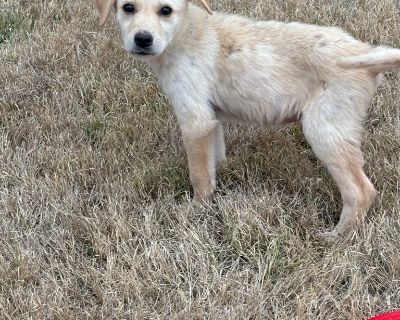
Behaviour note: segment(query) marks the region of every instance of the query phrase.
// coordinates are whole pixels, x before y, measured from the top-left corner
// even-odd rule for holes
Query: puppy
[[[306,138],[316,155],[327,167],[340,189],[343,205],[339,224],[327,235],[332,238],[338,237],[363,220],[376,195],[376,190],[363,171],[363,157],[360,146],[363,132],[363,124],[368,106],[377,88],[381,84],[383,72],[400,67],[400,50],[383,47],[373,47],[357,40],[339,29],[296,23],[285,23],[273,21],[255,22],[235,15],[213,14],[206,0],[199,1],[202,8],[195,6],[188,0],[94,0],[102,24],[113,10],[121,31],[124,49],[135,57],[149,64],[159,80],[160,85],[170,99],[180,125],[188,160],[191,181],[194,191],[194,200],[201,201],[207,199],[216,188],[216,163],[226,158],[222,122],[228,119],[240,120],[256,126],[266,126],[300,121]]]

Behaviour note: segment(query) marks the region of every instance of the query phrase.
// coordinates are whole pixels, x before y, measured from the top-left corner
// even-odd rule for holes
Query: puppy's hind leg
[[[343,146],[344,150],[344,153],[338,155],[337,159],[332,158],[327,166],[334,179],[338,185],[341,195],[343,203],[343,206],[339,222],[334,229],[328,236],[335,238],[346,233],[351,227],[362,222],[374,199],[376,195],[376,192],[372,184],[363,171],[363,162],[361,152],[359,149]]]
[[[354,101],[354,99],[339,99],[335,101],[336,97],[334,95],[330,96],[327,92],[326,95],[319,98],[305,110],[303,120],[303,127],[304,133],[313,150],[319,159],[324,162],[338,186],[342,197],[343,205],[339,222],[331,233],[325,235],[328,239],[337,238],[341,235],[345,234],[352,226],[362,222],[375,197],[376,192],[372,184],[363,171],[363,158],[360,146],[361,135],[362,131],[362,115],[355,113],[357,110],[355,106],[347,106],[345,102]]]

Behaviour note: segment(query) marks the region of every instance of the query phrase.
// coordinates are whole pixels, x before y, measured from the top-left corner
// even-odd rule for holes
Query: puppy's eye
[[[167,6],[163,7],[160,10],[160,15],[164,16],[168,16],[172,14],[173,10],[171,7]]]
[[[133,4],[127,3],[123,5],[122,9],[127,13],[133,13],[135,12],[135,8]]]

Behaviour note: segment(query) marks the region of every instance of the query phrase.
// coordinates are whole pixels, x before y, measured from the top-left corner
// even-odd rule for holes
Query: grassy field
[[[228,160],[218,170],[219,190],[209,208],[190,204],[190,187],[185,156],[176,120],[151,71],[123,52],[115,25],[110,22],[101,30],[90,0],[2,0],[0,4],[0,319],[364,319],[370,315],[400,307],[400,77],[400,73],[388,73],[370,108],[363,147],[366,157],[366,170],[380,194],[364,225],[341,242],[333,245],[317,242],[312,235],[319,229],[331,229],[337,221],[340,208],[340,195],[325,169],[312,153],[297,125],[276,129],[258,129],[229,124],[226,129]],[[264,19],[293,20],[341,27],[358,38],[372,43],[400,47],[400,14],[395,0],[223,0],[211,2],[213,9]]]

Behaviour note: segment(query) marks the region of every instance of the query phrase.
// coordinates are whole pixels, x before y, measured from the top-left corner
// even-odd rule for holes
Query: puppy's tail
[[[340,67],[348,69],[367,69],[374,73],[378,74],[383,72],[388,71],[395,69],[400,69],[400,49],[389,48],[381,47],[376,47],[366,54],[346,57],[342,58],[338,63]]]

